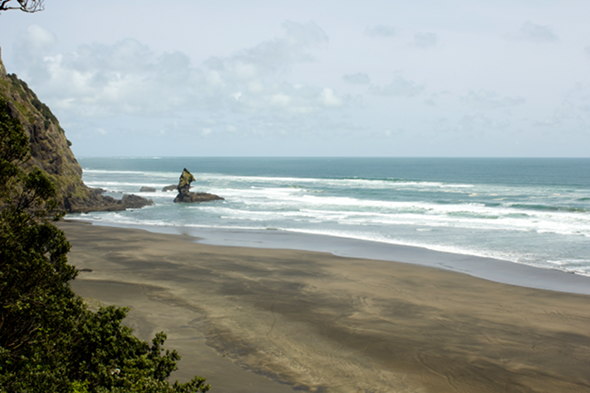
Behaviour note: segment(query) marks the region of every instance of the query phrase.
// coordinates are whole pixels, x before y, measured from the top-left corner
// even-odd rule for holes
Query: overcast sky
[[[0,44],[6,68],[26,81],[58,116],[77,156],[590,156],[590,0],[418,0],[414,1],[278,0],[211,0],[141,1],[46,0],[46,10],[35,15],[12,11],[0,14]]]

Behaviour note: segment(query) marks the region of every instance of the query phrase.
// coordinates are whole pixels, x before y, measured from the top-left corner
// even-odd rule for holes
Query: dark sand
[[[314,252],[213,246],[197,244],[189,237],[151,233],[139,230],[94,226],[78,222],[59,223],[73,245],[69,261],[80,269],[93,269],[83,273],[72,283],[76,291],[90,301],[128,306],[132,310],[127,322],[146,340],[161,329],[169,335],[168,346],[178,349],[183,357],[175,377],[183,381],[195,373],[207,377],[216,392],[287,392],[304,391],[327,392],[522,392],[573,393],[590,392],[590,296],[554,292],[500,284],[457,273],[414,265],[340,257]]]

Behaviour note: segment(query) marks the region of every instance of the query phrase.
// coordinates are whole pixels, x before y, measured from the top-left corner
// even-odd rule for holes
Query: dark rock
[[[166,191],[165,192],[177,190],[177,185],[168,185],[170,186],[166,186],[162,188],[162,191]]]
[[[174,200],[175,203],[181,203],[204,202],[218,200],[222,200],[225,199],[217,195],[208,193],[200,192],[190,192],[190,184],[196,180],[192,174],[185,168],[184,168],[179,179],[179,183],[177,187],[178,193]]]
[[[223,200],[225,199],[217,195],[208,193],[200,192],[194,193],[196,192],[190,192],[186,194],[178,194],[174,201],[175,203],[181,202],[185,203],[198,202],[203,202],[219,200]]]
[[[177,189],[180,194],[184,194],[188,193],[191,186],[191,183],[196,180],[192,174],[185,168],[184,168],[179,179],[179,183],[178,184]]]
[[[147,199],[133,194],[128,194],[123,196],[121,200],[121,204],[127,208],[140,208],[148,205],[152,205],[153,201]]]
[[[139,208],[154,204],[153,201],[133,194],[125,195],[120,199],[116,199],[112,197],[102,195],[99,193],[95,193],[96,198],[88,198],[83,201],[83,203],[74,200],[73,203],[70,199],[66,198],[65,201],[66,210],[70,212],[83,213],[98,211],[120,211],[132,208]]]
[[[157,189],[153,187],[143,186],[142,186],[139,191],[142,192],[155,192],[156,190]]]

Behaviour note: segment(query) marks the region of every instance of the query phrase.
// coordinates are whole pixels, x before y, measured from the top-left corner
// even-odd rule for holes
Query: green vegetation
[[[14,74],[7,74],[6,76],[10,81],[12,86],[11,87],[13,91],[18,93],[20,99],[23,103],[30,101],[32,105],[43,117],[45,124],[45,128],[48,128],[51,123],[59,124],[58,119],[54,116],[49,107],[40,101],[37,96],[29,87],[27,83],[20,79]],[[27,106],[23,105],[20,109],[23,115],[27,116],[32,123],[35,119],[35,114],[28,110]],[[64,133],[63,129],[59,128],[61,132]]]
[[[177,352],[164,349],[165,334],[159,332],[150,344],[135,337],[130,329],[122,324],[127,311],[123,308],[104,307],[95,312],[91,311],[69,286],[69,281],[76,277],[76,269],[67,263],[67,254],[70,246],[63,233],[50,222],[60,216],[56,209],[57,203],[52,199],[57,193],[50,177],[43,171],[24,165],[30,155],[30,146],[14,105],[0,96],[0,220],[0,393],[41,392],[114,393],[188,393],[205,392],[209,390],[203,378],[197,377],[187,383],[170,384],[167,380],[180,357]]]

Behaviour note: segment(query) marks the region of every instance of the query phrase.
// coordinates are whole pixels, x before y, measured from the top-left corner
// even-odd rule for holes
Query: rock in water
[[[145,204],[146,199],[142,197],[132,194],[124,194],[121,200],[121,204],[127,208],[136,208],[134,209],[140,208],[146,206],[146,202]],[[151,204],[150,202],[148,205]]]
[[[184,168],[179,179],[179,183],[177,187],[178,194],[174,200],[175,203],[207,202],[208,201],[221,200],[225,199],[217,195],[208,193],[200,192],[190,192],[190,184],[196,180],[192,174],[185,168]]]

